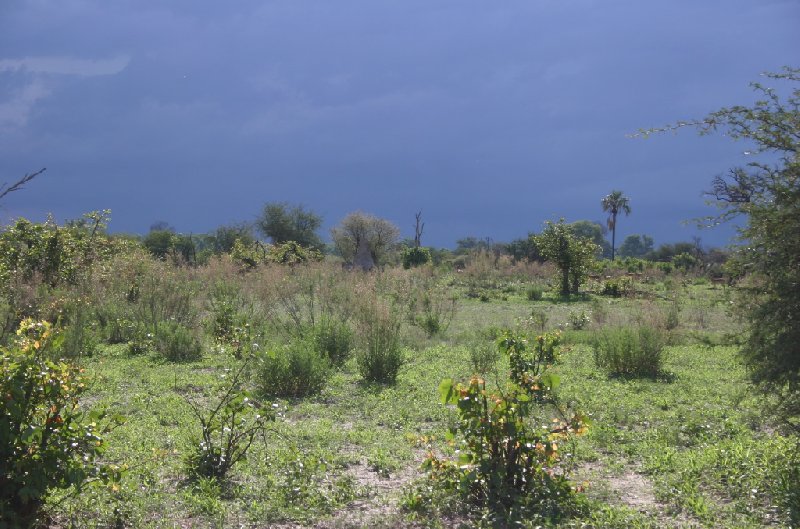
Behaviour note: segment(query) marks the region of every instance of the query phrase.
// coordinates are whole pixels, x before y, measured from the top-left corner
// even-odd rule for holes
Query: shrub
[[[624,296],[629,296],[633,291],[633,283],[631,279],[627,277],[619,277],[617,278],[604,281],[602,292],[600,294],[617,298]]]
[[[287,242],[270,247],[267,256],[267,261],[279,264],[284,264],[293,265],[315,261],[321,261],[324,257],[317,249],[304,247],[293,241],[287,241]]]
[[[529,287],[526,291],[526,296],[529,301],[539,301],[543,298],[544,288],[540,285],[534,285]]]
[[[414,268],[431,262],[431,254],[429,249],[424,247],[410,247],[404,249],[402,253],[402,264],[404,269]]]
[[[568,323],[570,327],[576,330],[580,330],[584,328],[591,323],[591,312],[587,313],[584,309],[580,311],[570,311],[568,314]]]
[[[48,323],[24,320],[17,331],[18,339],[17,346],[0,351],[0,392],[4,397],[0,402],[0,527],[29,527],[37,518],[47,492],[52,489],[75,487],[79,489],[90,480],[99,478],[110,479],[119,476],[115,469],[98,465],[95,460],[103,453],[105,446],[98,423],[104,415],[99,412],[83,414],[78,411],[79,399],[86,390],[86,381],[78,368],[69,364],[48,360],[47,348],[52,344],[52,329]]]
[[[198,338],[192,330],[178,323],[166,322],[162,322],[157,327],[154,346],[157,352],[167,360],[179,362],[184,361],[192,361],[200,359],[202,355],[202,344]]]
[[[484,375],[492,370],[496,365],[498,354],[497,348],[493,341],[488,341],[484,339],[474,339],[469,343],[470,364],[474,373]]]
[[[246,456],[247,452],[258,435],[264,433],[266,421],[274,421],[275,416],[271,409],[265,410],[252,400],[247,392],[241,389],[239,382],[242,374],[247,367],[246,361],[232,379],[215,406],[205,410],[195,403],[188,401],[193,413],[200,424],[201,430],[200,437],[192,440],[192,449],[185,460],[191,476],[198,477],[224,479],[231,468]]]
[[[456,384],[451,380],[444,380],[439,389],[442,402],[456,406],[459,416],[457,426],[451,430],[451,438],[458,441],[459,461],[439,460],[432,452],[425,464],[433,479],[461,493],[466,499],[504,515],[513,511],[515,506],[523,506],[541,516],[555,518],[561,515],[572,494],[570,485],[559,463],[559,443],[587,430],[583,419],[578,413],[567,419],[558,409],[552,409],[557,417],[545,412],[545,402],[553,402],[552,390],[558,384],[558,378],[545,373],[546,364],[538,350],[530,354],[523,339],[506,334],[499,342],[500,349],[509,354],[512,367],[512,384],[501,393],[489,393],[482,379],[473,376],[468,385]],[[551,337],[541,337],[546,342]]]
[[[349,358],[354,347],[354,333],[347,323],[335,318],[329,317],[323,317],[313,328],[312,334],[314,346],[317,352],[326,357],[335,365],[341,365]]]
[[[257,370],[257,383],[260,394],[266,396],[291,397],[300,397],[319,392],[324,386],[330,371],[330,362],[328,358],[319,353],[311,340],[298,338],[281,347],[274,347],[259,355],[259,364]]]
[[[645,376],[655,377],[661,373],[664,359],[664,349],[667,343],[667,335],[659,329],[647,326],[641,326],[634,328],[620,328],[603,330],[594,336],[592,342],[593,354],[595,363],[598,367],[616,375]]]
[[[365,380],[372,382],[393,383],[403,362],[403,357],[400,340],[401,321],[395,312],[376,302],[371,304],[372,308],[366,307],[361,312],[358,330],[359,336],[359,348],[356,356],[360,373]]]

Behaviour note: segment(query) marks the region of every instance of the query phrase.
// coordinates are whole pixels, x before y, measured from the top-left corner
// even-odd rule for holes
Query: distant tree
[[[399,238],[400,232],[396,225],[387,220],[376,217],[370,214],[358,211],[348,214],[339,225],[331,230],[332,239],[340,255],[349,263],[354,263],[358,252],[360,248],[366,248],[374,264],[378,265],[384,261],[388,253]]]
[[[533,261],[543,261],[543,258],[535,241],[535,234],[529,233],[527,238],[516,239],[507,244],[507,251],[514,261],[520,261],[524,260]]]
[[[619,250],[619,254],[625,257],[642,257],[653,250],[654,241],[649,235],[630,235],[625,238]]]
[[[654,250],[649,251],[644,258],[655,261],[670,262],[676,255],[685,254],[694,255],[696,251],[696,247],[693,243],[687,242],[676,242],[678,243],[667,244],[663,244]]]
[[[628,198],[623,195],[622,191],[615,190],[601,200],[602,210],[609,213],[607,224],[612,233],[611,258],[613,262],[615,255],[615,238],[617,221],[617,217],[620,212],[624,213],[626,216],[630,214],[631,210]]]
[[[251,225],[244,223],[233,224],[220,226],[212,233],[212,246],[214,254],[223,254],[232,252],[234,244],[237,239],[241,240],[247,245],[251,244],[254,240]]]
[[[601,248],[603,257],[610,257],[611,253],[611,246],[605,238],[605,228],[599,223],[586,220],[580,220],[570,224],[575,235],[579,237],[587,238],[593,242],[600,248]]]
[[[164,231],[168,232],[175,233],[176,229],[167,222],[163,220],[159,220],[150,225],[149,232],[158,231]]]
[[[322,217],[306,209],[302,205],[291,206],[286,202],[274,202],[265,204],[261,215],[256,221],[256,227],[264,236],[269,238],[273,244],[278,245],[291,241],[295,242],[306,248],[322,249],[324,245],[316,232],[321,227]]]
[[[456,245],[455,254],[464,254],[468,253],[473,250],[478,249],[485,249],[489,246],[486,240],[480,239],[474,236],[469,236],[464,238],[456,240]]]
[[[160,230],[151,230],[142,240],[143,246],[155,257],[162,260],[166,260],[173,247],[173,240],[175,236],[174,232],[172,231],[162,229]]]
[[[415,228],[414,247],[418,249],[421,245],[421,238],[424,228],[425,224],[421,220],[422,212],[420,211],[415,214]]]
[[[578,293],[580,285],[586,278],[599,248],[589,239],[575,236],[571,226],[566,224],[562,218],[558,223],[547,222],[544,230],[534,238],[537,246],[545,258],[553,263],[559,268],[561,275],[561,282],[560,293],[565,296],[571,293]]]

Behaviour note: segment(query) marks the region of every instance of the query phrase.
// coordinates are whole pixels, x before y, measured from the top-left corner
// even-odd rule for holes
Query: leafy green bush
[[[330,362],[328,358],[319,352],[312,341],[308,339],[293,339],[287,344],[269,349],[259,354],[257,372],[257,385],[260,394],[266,396],[291,397],[301,397],[319,392],[324,386],[330,372]]]
[[[636,376],[648,376],[655,377],[662,372],[664,357],[664,350],[667,343],[667,335],[659,329],[648,326],[641,326],[633,328],[622,328],[608,329],[598,332],[592,339],[593,356],[596,365],[612,374]]]
[[[401,256],[403,268],[406,269],[414,268],[431,262],[431,254],[429,249],[425,247],[409,247],[404,249]]]
[[[498,351],[496,346],[494,340],[490,341],[484,339],[476,338],[469,343],[470,364],[474,373],[484,375],[491,371],[495,367],[498,356]]]
[[[107,479],[118,477],[118,472],[111,467],[103,467],[95,462],[103,452],[106,445],[99,434],[103,433],[97,423],[104,417],[99,411],[83,414],[78,411],[79,399],[86,390],[86,381],[77,367],[65,363],[48,360],[47,348],[53,344],[51,327],[48,323],[24,320],[17,331],[18,339],[16,346],[0,351],[0,407],[0,527],[28,527],[35,522],[46,495],[50,489],[64,489],[74,486],[79,489],[92,479]]]
[[[190,329],[178,323],[167,322],[163,322],[158,325],[154,338],[154,346],[157,352],[167,360],[179,362],[186,361],[193,361],[201,358],[203,350],[202,344],[194,332]]]
[[[354,333],[347,323],[336,318],[330,317],[323,317],[313,328],[312,333],[314,346],[317,352],[326,357],[335,365],[341,365],[349,358],[354,348],[355,340]]]
[[[584,309],[579,311],[570,311],[567,316],[569,326],[573,329],[578,330],[584,329],[588,325],[591,323],[591,312],[587,313]]]
[[[293,241],[288,241],[284,243],[270,247],[267,256],[268,261],[280,264],[287,264],[292,265],[315,261],[321,261],[323,257],[321,253],[316,249],[304,247]]]
[[[543,298],[544,288],[540,285],[533,285],[528,287],[526,291],[526,296],[529,301],[539,301]]]
[[[631,279],[627,277],[618,277],[618,278],[606,280],[603,285],[601,292],[602,295],[610,296],[616,298],[630,295],[633,291],[633,283]]]
[[[439,389],[442,402],[456,406],[459,416],[457,426],[451,430],[450,439],[458,441],[459,461],[442,460],[431,454],[424,464],[434,480],[461,493],[467,500],[497,511],[508,513],[521,506],[539,516],[555,518],[561,515],[573,492],[559,463],[559,443],[587,430],[583,419],[578,413],[567,419],[558,409],[552,409],[557,417],[545,412],[545,405],[554,401],[552,391],[558,384],[558,377],[546,373],[548,346],[557,344],[557,336],[541,336],[540,346],[528,351],[524,339],[507,334],[498,342],[500,349],[510,356],[512,384],[502,392],[490,394],[483,379],[473,376],[468,385],[456,384],[451,380],[444,380]]]

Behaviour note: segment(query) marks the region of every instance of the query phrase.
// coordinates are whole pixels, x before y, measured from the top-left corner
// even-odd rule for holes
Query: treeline
[[[237,223],[221,226],[209,233],[193,234],[178,233],[165,222],[155,223],[144,237],[120,235],[140,242],[154,257],[198,265],[206,264],[211,257],[226,254],[242,255],[246,253],[268,255],[270,246],[279,247],[290,242],[297,244],[288,251],[297,253],[299,248],[310,250],[314,259],[326,255],[338,256],[352,263],[357,253],[359,240],[364,239],[374,263],[382,265],[421,264],[430,261],[437,266],[463,267],[469,255],[476,252],[487,252],[510,257],[514,262],[529,261],[542,262],[546,260],[536,242],[537,233],[531,232],[525,237],[506,242],[497,242],[490,238],[465,237],[458,240],[454,249],[427,247],[411,252],[421,245],[423,223],[418,222],[415,238],[399,239],[399,229],[389,221],[361,212],[350,213],[332,232],[333,243],[325,244],[318,233],[323,219],[312,211],[285,203],[267,203],[255,223]],[[728,256],[728,251],[715,248],[705,248],[699,240],[664,244],[655,247],[653,238],[643,233],[626,236],[616,252],[617,256],[662,263],[673,263],[680,269],[712,271],[718,276]],[[597,246],[597,259],[611,259],[612,249],[606,237],[606,228],[597,222],[582,220],[568,224],[575,237],[587,239]],[[309,256],[292,254],[295,260],[304,260]],[[279,259],[290,259],[283,251]]]

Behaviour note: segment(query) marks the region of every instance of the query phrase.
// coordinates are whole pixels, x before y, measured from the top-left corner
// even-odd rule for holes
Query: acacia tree
[[[680,122],[664,128],[640,131],[644,134],[690,126],[696,128],[702,136],[720,131],[735,140],[745,140],[753,146],[747,154],[754,156],[754,160],[714,178],[708,194],[721,209],[721,214],[712,220],[716,222],[742,216],[745,221],[738,234],[742,244],[733,255],[729,268],[741,278],[739,307],[748,322],[747,339],[742,355],[749,367],[753,380],[778,397],[779,416],[795,429],[800,430],[800,91],[800,69],[785,67],[782,72],[763,74],[772,82],[789,82],[789,94],[758,83],[750,84],[760,97],[752,106],[737,106],[719,109],[700,120]]]
[[[304,247],[318,249],[323,247],[322,241],[316,233],[322,223],[322,217],[309,210],[304,209],[303,205],[291,206],[286,202],[274,202],[265,204],[261,215],[256,221],[256,227],[264,236],[270,238],[273,244],[278,245],[291,241],[295,242]]]
[[[631,212],[629,199],[623,195],[622,191],[615,190],[601,200],[602,210],[609,213],[607,224],[612,233],[611,260],[613,261],[615,257],[615,236],[618,213],[623,212],[627,217]]]

